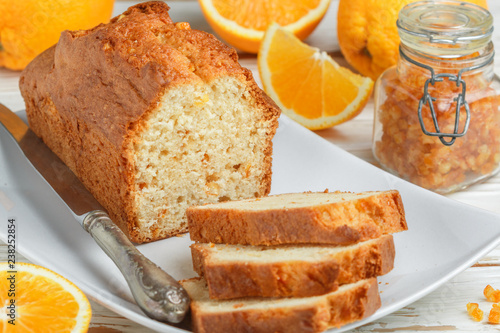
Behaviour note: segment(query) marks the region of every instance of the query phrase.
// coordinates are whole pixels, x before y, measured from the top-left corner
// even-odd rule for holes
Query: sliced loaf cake
[[[374,313],[381,305],[376,278],[359,281],[355,283],[343,285],[333,292],[318,296],[299,298],[272,298],[268,299],[256,298],[244,298],[232,300],[213,300],[209,298],[208,288],[204,280],[196,278],[180,282],[191,298],[191,306],[193,326],[193,331],[197,333],[238,333],[242,332],[265,333],[273,332],[290,333],[297,333],[320,332],[332,327],[339,327],[364,318]]]
[[[347,246],[286,245],[282,246],[255,246],[196,243],[191,246],[194,270],[200,275],[204,277],[207,282],[210,299],[227,299],[245,297],[302,297],[326,294],[337,289],[338,285],[353,283],[360,280],[379,276],[388,273],[393,267],[395,255],[395,249],[392,235],[386,235],[379,238]]]
[[[342,245],[350,244],[405,230],[407,227],[402,199],[397,190],[356,193],[345,192],[295,193],[277,195],[261,198],[219,203],[192,207],[186,211],[190,236],[193,241],[204,243],[243,244],[250,245],[273,245],[284,244],[315,243]]]

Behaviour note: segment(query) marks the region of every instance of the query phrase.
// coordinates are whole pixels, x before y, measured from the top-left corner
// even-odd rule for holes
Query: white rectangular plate
[[[395,235],[396,249],[395,269],[387,275],[379,278],[381,292],[382,306],[373,316],[360,321],[329,332],[339,332],[348,330],[384,316],[426,295],[463,270],[470,266],[500,243],[500,215],[468,206],[420,188],[393,176],[359,159],[282,116],[274,142],[273,179],[272,194],[291,192],[334,190],[359,192],[363,191],[397,189],[402,194],[409,230]],[[0,239],[6,242],[7,218],[15,218],[18,224],[17,243],[19,252],[34,262],[57,272],[74,282],[89,296],[101,304],[130,319],[159,332],[183,332],[189,329],[187,325],[176,327],[154,321],[145,316],[135,304],[124,279],[111,261],[72,217],[58,197],[27,162],[14,141],[4,128],[0,127]],[[188,234],[138,246],[139,250],[178,280],[196,276],[192,269]]]

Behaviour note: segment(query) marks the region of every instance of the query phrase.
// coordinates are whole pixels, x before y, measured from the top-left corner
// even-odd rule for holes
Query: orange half
[[[316,28],[328,9],[331,0],[289,0],[285,1],[279,0],[199,0],[202,11],[210,25],[220,37],[233,46],[250,53],[257,53],[267,27],[274,22],[286,27],[301,39],[305,38]]]
[[[6,333],[13,332],[87,332],[91,317],[91,308],[87,298],[73,283],[61,276],[45,268],[27,263],[15,263],[15,274],[9,264],[0,262],[0,300],[2,308],[2,320],[0,320],[0,331]]]

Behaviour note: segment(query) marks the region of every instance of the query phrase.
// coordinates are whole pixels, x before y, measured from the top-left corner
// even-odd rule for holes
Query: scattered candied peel
[[[484,296],[488,299],[486,300],[497,303],[500,302],[500,290],[496,289],[494,289],[491,285],[487,285],[484,290],[483,292]]]
[[[480,308],[479,310],[479,305],[476,303],[468,303],[467,306],[467,311],[472,318],[474,320],[480,322],[483,318],[484,313],[483,312]]]
[[[483,293],[487,300],[491,302],[494,302],[488,316],[488,322],[491,324],[500,324],[500,290],[494,288],[489,284],[484,288]],[[484,312],[479,308],[478,303],[470,303],[470,301],[467,305],[467,310],[468,314],[472,317],[472,319],[479,322],[483,319]]]
[[[489,323],[495,324],[499,324],[500,322],[500,305],[498,304],[493,304],[488,317]]]

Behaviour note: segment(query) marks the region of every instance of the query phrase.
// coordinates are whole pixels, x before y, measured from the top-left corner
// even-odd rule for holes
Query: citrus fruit
[[[352,73],[349,69],[339,66],[330,56],[316,48],[311,47],[303,43],[290,32],[280,27],[276,24],[272,24],[266,33],[258,55],[258,67],[264,89],[268,94],[281,108],[283,112],[291,118],[310,129],[324,129],[342,123],[356,116],[363,109],[371,94],[374,83],[371,79]]]
[[[22,69],[36,56],[57,42],[62,31],[69,30],[89,29],[100,23],[108,22],[112,13],[114,0],[60,0],[56,1],[50,0],[0,0],[0,67],[5,67],[16,70]]]
[[[91,316],[91,307],[85,295],[72,283],[63,277],[45,268],[27,263],[15,263],[15,273],[12,273],[8,263],[0,263],[0,301],[2,305],[0,316],[0,331],[4,333],[15,332],[87,332]]]
[[[340,0],[338,9],[337,24],[338,41],[342,52],[348,63],[363,75],[368,76],[375,80],[384,70],[396,64],[398,56],[399,38],[396,24],[399,12],[404,6],[416,0]],[[482,6],[487,8],[487,0],[463,0]]]
[[[275,22],[291,31],[301,39],[305,39],[317,26],[326,12],[331,0],[289,0],[285,1],[279,0],[199,0],[202,11],[210,25],[219,36],[229,44],[246,52],[257,53],[262,39],[266,30],[270,23]]]

